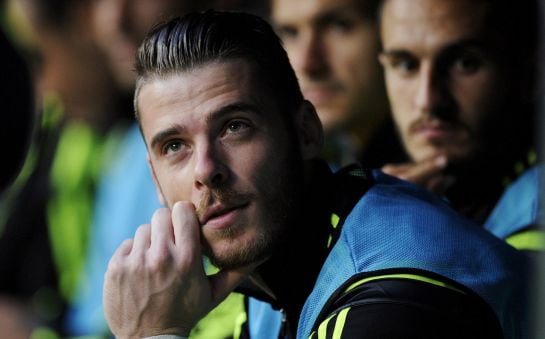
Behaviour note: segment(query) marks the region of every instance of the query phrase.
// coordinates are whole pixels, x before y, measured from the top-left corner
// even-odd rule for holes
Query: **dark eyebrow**
[[[229,104],[222,107],[216,111],[210,114],[207,118],[207,122],[214,120],[221,116],[229,114],[235,112],[243,112],[250,113],[258,115],[262,115],[263,110],[262,110],[256,105],[245,102],[235,102],[230,104]]]
[[[236,102],[222,107],[216,111],[210,114],[206,119],[207,123],[216,119],[221,116],[229,114],[235,112],[246,112],[261,115],[263,111],[255,105],[243,102]],[[160,145],[173,136],[178,135],[185,132],[186,128],[181,125],[174,125],[166,129],[155,134],[151,140],[150,145],[151,149],[153,149]]]
[[[151,149],[155,149],[157,146],[161,144],[166,140],[173,136],[183,132],[186,129],[182,126],[178,125],[171,127],[156,134],[155,134],[151,140],[150,145]]]
[[[462,38],[447,45],[441,49],[440,55],[450,54],[454,52],[468,48],[474,48],[482,50],[486,52],[490,51],[491,47],[484,43],[482,40],[473,38]],[[394,57],[398,58],[405,57],[409,57],[413,55],[410,51],[402,47],[403,48],[396,49],[384,50],[379,53],[389,57]]]
[[[441,56],[448,56],[464,50],[465,49],[475,49],[481,51],[486,54],[490,54],[493,53],[492,48],[488,43],[487,45],[484,41],[477,39],[462,39],[449,45],[440,52]]]
[[[405,50],[399,49],[400,50],[394,49],[392,50],[388,50],[382,51],[381,50],[380,55],[383,55],[387,57],[396,58],[404,58],[411,57],[414,55],[413,54]]]
[[[336,20],[340,17],[353,16],[354,9],[350,6],[343,6],[339,7],[333,8],[322,13],[314,20],[315,24],[321,25],[325,25],[330,23]]]

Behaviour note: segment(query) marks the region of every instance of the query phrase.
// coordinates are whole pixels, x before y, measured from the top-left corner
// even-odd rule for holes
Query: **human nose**
[[[432,65],[423,64],[421,67],[417,85],[417,90],[414,99],[414,103],[419,112],[424,113],[432,112],[439,103],[441,99],[440,91],[438,87],[439,85],[436,72]]]
[[[301,37],[298,43],[292,48],[293,52],[291,58],[295,69],[305,74],[313,75],[321,72],[327,67],[325,51],[319,32],[310,30],[301,34]]]
[[[227,180],[229,171],[228,171],[227,167],[222,160],[218,150],[210,143],[204,143],[196,148],[195,155],[195,166],[194,171],[196,189],[201,189],[205,187],[211,188],[220,186]]]

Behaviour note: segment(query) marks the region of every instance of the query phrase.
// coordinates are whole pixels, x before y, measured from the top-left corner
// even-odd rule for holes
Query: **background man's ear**
[[[147,155],[147,159],[148,163],[152,176],[153,181],[156,189],[156,193],[159,201],[163,206],[167,206],[159,184],[156,175],[154,168],[150,158],[149,153]]]
[[[299,109],[296,116],[296,126],[299,136],[300,149],[304,160],[309,160],[316,157],[321,153],[324,141],[323,128],[315,109],[313,105],[308,101],[304,100]]]

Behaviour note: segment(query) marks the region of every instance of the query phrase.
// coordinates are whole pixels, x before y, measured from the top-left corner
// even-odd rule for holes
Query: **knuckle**
[[[122,266],[120,261],[122,261],[117,257],[112,257],[108,263],[107,272],[109,274],[113,274],[119,271],[120,271],[121,266]]]
[[[131,244],[132,246],[132,239],[127,239],[123,240],[119,247],[123,248],[130,247]]]
[[[150,224],[143,224],[139,226],[136,231],[136,234],[140,234],[145,233],[149,231],[151,226]]]
[[[196,259],[194,256],[190,255],[183,255],[185,256],[180,256],[176,257],[173,263],[173,266],[174,264],[176,270],[180,272],[183,271],[187,270],[194,265]]]
[[[149,224],[141,224],[137,229],[135,233],[134,239],[149,237],[151,232],[151,225]]]
[[[123,269],[128,272],[131,276],[138,276],[142,271],[145,267],[145,262],[138,258],[133,257],[129,260],[123,265]]]
[[[127,267],[128,261],[124,258],[116,257],[112,257],[108,263],[107,269],[105,273],[105,277],[109,277],[112,279],[117,279],[122,276],[127,269]]]
[[[385,173],[390,174],[395,171],[395,167],[391,165],[386,165],[382,167],[382,171]]]
[[[152,275],[157,275],[168,270],[166,268],[165,262],[164,260],[152,259],[154,260],[149,260],[146,264],[146,271],[150,273]]]
[[[164,208],[160,208],[155,211],[152,216],[152,224],[155,224],[163,220],[170,218],[170,213],[168,208],[162,207]]]
[[[132,248],[133,239],[125,239],[120,245],[116,251],[112,256],[108,262],[108,270],[120,270],[122,266],[125,261],[125,259],[130,252]]]
[[[160,271],[164,268],[169,266],[172,261],[172,257],[168,251],[164,249],[159,249],[161,250],[154,251],[154,253],[150,255],[146,263],[146,265],[150,271]]]

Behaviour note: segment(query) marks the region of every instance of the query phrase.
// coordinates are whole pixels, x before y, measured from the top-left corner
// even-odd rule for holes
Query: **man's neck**
[[[332,175],[325,163],[317,163],[312,169],[311,177],[304,195],[304,200],[295,219],[288,227],[288,235],[283,243],[278,247],[269,260],[259,267],[252,281],[253,289],[259,287],[259,292],[250,294],[272,304],[274,308],[281,309],[285,311],[289,325],[295,330],[299,315],[306,299],[312,290],[323,263],[329,251],[327,247],[331,202]]]

